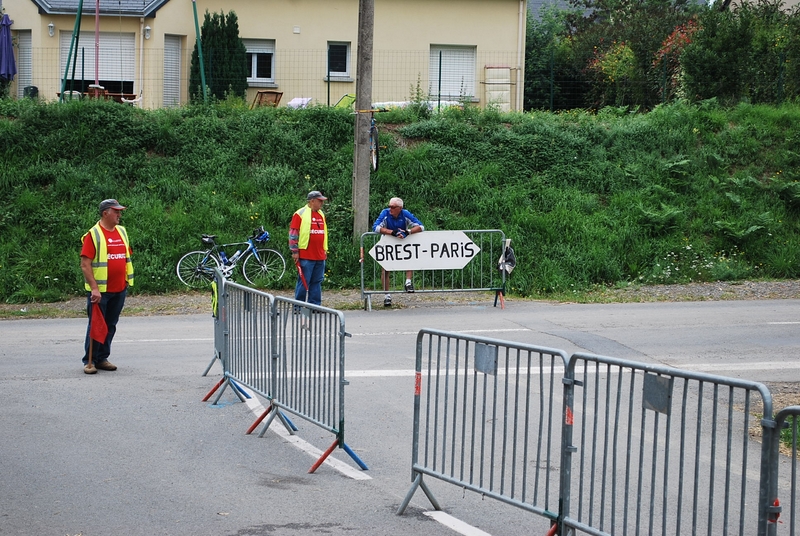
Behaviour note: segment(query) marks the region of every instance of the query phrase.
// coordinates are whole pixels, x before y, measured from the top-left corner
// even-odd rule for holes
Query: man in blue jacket
[[[397,197],[393,197],[389,202],[388,208],[383,209],[373,225],[373,231],[380,234],[389,234],[401,239],[403,239],[410,234],[416,233],[424,231],[424,227],[420,221],[410,212],[404,209],[404,205],[403,200]],[[405,291],[411,293],[415,292],[412,280],[413,270],[406,271]],[[389,291],[390,274],[382,269],[381,278],[384,291]],[[384,306],[389,308],[392,304],[391,295],[387,293],[384,300]]]

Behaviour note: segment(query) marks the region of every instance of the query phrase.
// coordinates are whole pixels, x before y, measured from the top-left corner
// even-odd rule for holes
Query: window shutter
[[[165,35],[164,51],[163,102],[163,107],[174,107],[180,105],[181,73],[181,37],[173,35]]]
[[[455,98],[475,96],[475,58],[476,54],[475,47],[430,45],[430,54],[429,78],[430,82],[429,91],[430,96],[438,96],[441,88],[441,97]],[[441,80],[440,77],[440,62],[441,64]]]

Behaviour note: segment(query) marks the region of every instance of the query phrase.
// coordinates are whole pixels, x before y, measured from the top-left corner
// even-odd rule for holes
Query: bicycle
[[[268,242],[271,236],[262,226],[254,230],[253,235],[244,242],[217,245],[215,235],[201,234],[202,244],[208,248],[203,251],[193,251],[185,254],[177,263],[176,271],[181,282],[190,287],[197,288],[209,285],[214,279],[214,270],[218,268],[226,279],[231,279],[239,262],[243,260],[241,270],[246,281],[256,288],[267,288],[271,284],[281,279],[285,272],[285,259],[277,250],[257,247]],[[245,249],[239,248],[229,259],[224,248],[245,245]]]
[[[379,166],[379,151],[381,147],[379,144],[379,133],[374,115],[375,112],[386,112],[386,109],[370,109],[368,110],[357,110],[353,113],[370,113],[369,147],[371,163],[373,171],[377,171]]]

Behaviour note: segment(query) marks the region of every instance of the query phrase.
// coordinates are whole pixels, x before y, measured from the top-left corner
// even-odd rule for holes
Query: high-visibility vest
[[[98,286],[99,292],[106,292],[108,281],[108,254],[106,241],[103,238],[103,232],[99,222],[82,237],[82,242],[87,235],[91,236],[95,249],[95,255],[91,265],[94,278]],[[127,282],[130,287],[134,285],[133,267],[130,255],[130,245],[126,229],[122,226],[117,225],[116,228],[125,246],[126,264],[126,272]],[[90,286],[86,281],[85,286],[86,291],[92,291]]]
[[[299,231],[298,244],[298,249],[307,249],[309,244],[312,216],[312,210],[307,206],[303,206],[295,212],[301,217],[301,223]],[[324,234],[323,247],[324,251],[328,252],[328,231],[325,217],[323,212],[320,209],[318,212],[323,221]]]

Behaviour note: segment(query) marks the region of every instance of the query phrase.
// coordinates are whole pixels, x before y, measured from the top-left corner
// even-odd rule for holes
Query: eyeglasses
[[[402,208],[399,205],[389,205],[389,208],[391,209]]]

